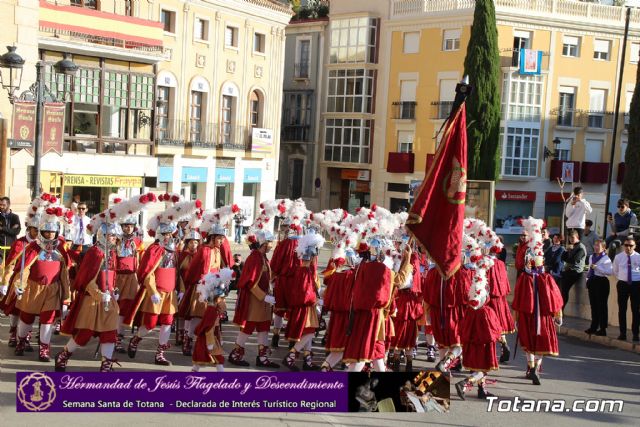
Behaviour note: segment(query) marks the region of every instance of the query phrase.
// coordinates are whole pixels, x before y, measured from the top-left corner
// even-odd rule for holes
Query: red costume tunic
[[[509,334],[515,332],[515,326],[511,311],[506,298],[510,293],[511,289],[504,262],[494,257],[494,265],[489,269],[487,277],[490,290],[490,299],[487,303],[494,311],[500,326],[502,334]]]
[[[219,324],[220,312],[217,306],[208,304],[203,317],[195,330],[196,339],[192,355],[193,364],[198,365],[213,366],[224,363],[224,358],[221,345],[219,340],[215,333],[216,328]],[[208,346],[213,345],[213,349],[209,350]]]
[[[517,248],[515,259],[515,264],[516,270],[518,273],[518,275],[524,270],[525,266],[525,257],[528,247],[527,243],[524,243],[520,242]]]
[[[9,301],[15,299],[14,288],[14,282],[11,280],[16,264],[21,265],[22,252],[29,242],[26,236],[22,236],[14,242],[4,260],[4,265],[3,274],[1,278],[3,284],[9,285],[6,293],[0,300],[0,310],[4,311],[5,315],[9,315],[11,314],[18,315],[19,311],[15,308],[15,304],[12,304],[12,310],[7,310]]]
[[[465,268],[461,268],[449,279],[445,281],[434,267],[428,272],[423,291],[425,302],[430,306],[430,316],[433,336],[440,347],[449,347],[461,345],[460,332],[460,324],[464,315],[465,304],[468,290],[471,285],[473,272]]]
[[[392,317],[395,335],[391,339],[391,348],[398,349],[407,349],[412,348],[416,345],[418,334],[418,327],[417,322],[423,315],[422,297],[420,267],[419,257],[416,253],[412,253],[410,259],[412,270],[412,287],[408,289],[404,289],[398,290],[395,302],[397,310],[395,317]]]
[[[485,372],[498,369],[498,362],[496,354],[496,341],[500,338],[502,331],[494,310],[487,302],[477,310],[467,306],[461,326],[462,354],[462,361],[465,368],[474,371],[480,371]]]
[[[212,272],[217,272],[225,265],[221,255],[221,248],[213,248],[207,245],[201,245],[189,265],[184,277],[185,293],[179,307],[178,312],[179,316],[188,319],[195,317],[202,317],[206,308],[206,303],[200,302],[196,291],[198,283],[205,274]]]
[[[134,238],[126,239],[119,243],[116,269],[117,271],[116,287],[119,293],[118,304],[121,316],[128,317],[132,305],[139,288],[136,272],[138,267],[138,256],[143,247],[142,240],[137,237],[132,237]]]
[[[225,236],[222,242],[220,249],[221,258],[224,266],[229,266],[229,267],[233,265],[233,256],[230,245],[228,240]]]
[[[521,346],[525,351],[538,355],[552,355],[557,356],[559,352],[554,316],[562,310],[563,300],[557,285],[550,274],[544,273],[542,269],[527,270],[519,276],[516,284],[512,306],[518,314],[518,334]]]
[[[393,272],[382,262],[374,261],[361,263],[356,274],[352,299],[353,321],[349,331],[349,336],[343,357],[345,363],[369,361],[384,358],[384,342],[386,337],[384,309],[390,307],[393,287]]]
[[[271,321],[272,311],[271,306],[264,302],[264,297],[268,294],[271,275],[268,258],[258,250],[252,250],[246,261],[238,282],[238,292],[239,294],[234,315],[233,322],[241,327],[245,327],[248,322],[261,323]]]
[[[138,282],[142,284],[139,289],[130,312],[124,320],[125,325],[130,326],[133,324],[138,312],[152,314],[160,314],[173,315],[177,309],[176,299],[174,293],[176,285],[176,273],[175,262],[169,262],[162,264],[175,255],[167,251],[157,243],[153,243],[146,250],[141,260],[137,273]],[[161,300],[159,304],[153,304],[150,297],[154,294],[160,295]]]
[[[283,316],[289,307],[287,299],[287,294],[292,284],[292,280],[295,269],[301,264],[296,253],[296,249],[298,244],[298,239],[290,237],[279,242],[274,250],[270,263],[271,270],[275,278],[274,289],[275,304],[274,311],[275,315]]]
[[[328,326],[325,335],[325,347],[327,351],[334,352],[343,352],[349,337],[346,334],[349,324],[349,313],[353,290],[355,275],[355,270],[352,268],[348,268],[342,271],[336,271],[324,279],[326,290],[324,296],[324,309],[330,312]]]
[[[116,270],[117,260],[115,251],[111,250],[109,255],[109,268],[108,275],[104,268],[105,256],[103,249],[98,246],[92,246],[85,254],[78,269],[78,273],[74,282],[77,294],[71,306],[69,314],[61,326],[61,333],[68,335],[75,335],[81,331],[88,331],[95,336],[104,333],[112,333],[113,340],[107,342],[115,342],[119,311],[118,305],[113,297],[109,302],[106,310],[102,298],[101,292],[114,292],[117,274]]]
[[[292,278],[289,284],[287,300],[289,305],[288,320],[286,331],[286,338],[291,341],[298,341],[305,335],[314,332],[318,326],[318,319],[315,306],[316,300],[317,281],[316,270],[313,266],[300,266],[295,267]]]

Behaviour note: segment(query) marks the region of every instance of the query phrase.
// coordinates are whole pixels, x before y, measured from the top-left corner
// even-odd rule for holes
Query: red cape
[[[27,244],[27,239],[25,235],[14,242],[4,260],[5,268],[14,261],[21,256],[22,251]]]
[[[231,248],[229,242],[226,237],[225,237],[222,242],[221,249],[220,247],[221,256],[222,262],[223,260],[224,267],[228,267],[230,268],[233,264],[233,258]]]
[[[191,302],[192,295],[196,291],[196,287],[201,278],[206,274],[212,270],[210,264],[212,248],[208,246],[204,245],[199,247],[195,255],[194,255],[184,276],[185,294],[182,299],[178,311],[180,316],[185,316],[189,309]]]
[[[259,280],[263,272],[264,263],[268,262],[263,255],[257,250],[252,250],[246,261],[238,282],[238,300],[233,320],[234,323],[243,326],[246,321],[249,308],[250,290],[255,283]]]
[[[136,314],[146,295],[146,287],[144,286],[144,282],[149,275],[154,271],[157,265],[161,260],[165,253],[165,249],[157,243],[154,243],[148,247],[143,256],[138,267],[137,276],[140,286],[134,300],[132,308],[130,312],[123,322],[124,325],[131,326],[136,318]]]
[[[206,335],[214,326],[216,321],[220,314],[216,306],[208,305],[202,319],[195,330],[196,339],[193,350],[192,357],[193,362],[198,363],[212,363],[211,356],[207,348]]]
[[[517,271],[519,272],[524,270],[525,266],[525,257],[528,246],[526,243],[519,243],[519,245],[516,252],[515,261],[515,266]]]
[[[287,239],[280,241],[277,245],[270,260],[270,264],[272,271],[275,276],[284,275],[292,275],[295,267],[300,266],[300,261],[297,256],[296,251],[298,243],[298,239],[287,238]]]

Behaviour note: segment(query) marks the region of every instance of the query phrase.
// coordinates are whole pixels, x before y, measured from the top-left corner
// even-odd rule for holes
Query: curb
[[[640,343],[635,343],[628,341],[623,341],[605,336],[588,335],[583,331],[562,326],[558,330],[558,334],[579,339],[583,341],[591,342],[610,347],[617,348],[621,350],[628,351],[640,354]]]

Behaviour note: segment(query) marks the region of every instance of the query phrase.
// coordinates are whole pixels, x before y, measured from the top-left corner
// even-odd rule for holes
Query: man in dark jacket
[[[570,290],[575,283],[579,283],[582,279],[584,275],[585,262],[586,258],[586,249],[580,241],[579,235],[576,230],[569,230],[569,245],[566,252],[562,255],[562,259],[565,263],[564,270],[562,274],[562,283],[563,311],[568,301]]]
[[[20,218],[10,210],[10,200],[7,196],[0,198],[0,246],[9,247],[13,244],[21,230]],[[4,251],[0,250],[0,256],[4,261]]]

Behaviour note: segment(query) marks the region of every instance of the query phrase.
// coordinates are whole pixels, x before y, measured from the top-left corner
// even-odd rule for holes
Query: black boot
[[[303,370],[306,371],[316,371],[320,369],[320,366],[313,364],[313,354],[310,352],[305,352],[303,363]]]
[[[244,353],[244,348],[236,344],[236,346],[229,355],[229,362],[237,366],[241,366],[245,367],[250,366],[248,362],[244,360],[243,361]]]
[[[158,345],[154,363],[158,365],[167,366],[171,366],[171,361],[167,360],[164,354],[165,351],[170,348],[170,344],[166,344],[162,345]]]
[[[292,371],[296,372],[300,369],[295,365],[298,353],[296,350],[290,350],[286,357],[283,360],[284,365]]]
[[[260,367],[275,368],[279,368],[279,365],[271,361],[268,357],[268,350],[267,346],[259,345],[259,352],[256,358],[256,366]]]
[[[142,338],[136,335],[134,335],[131,339],[127,350],[128,356],[131,358],[135,358],[137,350],[137,348]]]
[[[413,368],[412,367],[412,359],[408,359],[406,363],[405,370],[405,372],[412,372]]]
[[[503,343],[501,344],[502,348],[502,351],[500,359],[500,363],[508,363],[508,362],[510,358],[510,349],[507,343]]]
[[[17,356],[23,356],[26,348],[27,342],[26,338],[22,337],[18,337],[18,341],[15,348],[14,353]]]
[[[456,391],[458,395],[462,400],[466,400],[466,399],[465,395],[467,390],[470,386],[470,384],[466,379],[455,383],[455,385]]]
[[[394,355],[392,362],[390,366],[393,371],[395,372],[399,372],[400,370],[400,359],[399,355]]]
[[[274,333],[272,337],[271,343],[271,347],[275,349],[279,347],[279,345],[280,335],[275,333]]]
[[[537,367],[533,368],[531,368],[531,379],[533,384],[536,385],[541,385],[541,382],[539,376],[539,368]]]
[[[65,372],[68,361],[72,354],[72,352],[69,352],[66,347],[65,347],[62,352],[58,353],[55,357],[55,371],[58,372]]]
[[[478,398],[481,399],[486,399],[489,397],[493,397],[495,396],[491,393],[487,391],[485,384],[479,384],[478,387]]]
[[[117,334],[117,336],[115,346],[115,351],[118,353],[124,353],[128,352],[124,349],[123,344],[124,336],[121,334]]]

